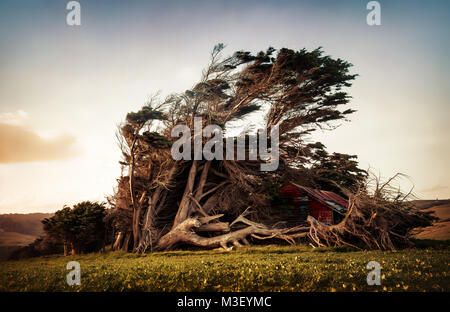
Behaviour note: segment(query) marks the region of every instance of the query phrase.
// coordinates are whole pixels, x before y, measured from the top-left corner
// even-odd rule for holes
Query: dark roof
[[[337,212],[341,214],[345,214],[348,206],[348,201],[336,194],[330,191],[325,191],[302,186],[291,182],[291,184],[298,188],[303,190],[317,200],[321,202]]]

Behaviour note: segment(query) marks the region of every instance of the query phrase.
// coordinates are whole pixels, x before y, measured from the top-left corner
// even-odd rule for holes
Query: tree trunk
[[[122,241],[124,236],[122,232],[119,232],[115,241],[113,245],[113,250],[119,250],[121,246]]]
[[[65,241],[63,245],[64,252],[64,256],[68,256],[68,245]]]
[[[195,199],[199,202],[203,194],[203,189],[206,182],[209,169],[211,165],[211,161],[207,161],[204,165],[203,169],[198,186],[195,193]]]
[[[257,239],[262,239],[277,238],[282,239],[292,244],[295,244],[295,239],[308,236],[308,232],[304,232],[310,227],[297,227],[285,229],[281,229],[269,228],[262,224],[256,223],[248,220],[241,215],[229,226],[231,226],[236,223],[241,222],[249,226],[223,235],[211,237],[203,237],[196,234],[192,229],[199,229],[207,223],[218,218],[223,215],[201,218],[188,218],[161,238],[158,242],[156,248],[160,250],[166,250],[171,248],[178,243],[185,243],[196,246],[206,248],[214,248],[218,247],[226,250],[230,250],[234,247],[242,247],[241,241],[245,245],[249,244],[245,237],[251,236]],[[216,224],[212,222],[211,226]],[[232,246],[227,246],[232,243]]]
[[[132,233],[128,232],[125,236],[121,250],[124,251],[128,251],[128,247],[130,242],[131,236]]]
[[[191,210],[192,203],[191,202],[191,198],[195,181],[197,170],[198,162],[197,160],[193,160],[190,170],[184,193],[182,199],[180,203],[179,208],[175,217],[173,225],[173,230],[175,228],[189,217]]]
[[[137,141],[137,133],[135,138],[130,148],[130,155],[131,159],[129,167],[129,185],[130,197],[133,208],[132,229],[133,234],[134,248],[137,247],[140,237],[139,224],[141,212],[141,206],[138,202],[136,198],[136,194],[134,190],[134,182],[135,160],[135,148]]]

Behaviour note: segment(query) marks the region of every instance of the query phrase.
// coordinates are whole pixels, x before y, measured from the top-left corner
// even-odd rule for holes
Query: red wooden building
[[[288,203],[292,208],[293,214],[298,221],[300,223],[305,221],[307,216],[310,215],[321,222],[329,224],[335,224],[339,222],[345,214],[348,206],[347,200],[332,192],[315,189],[301,186],[294,183],[289,183],[281,187],[279,194],[281,198],[287,199]]]

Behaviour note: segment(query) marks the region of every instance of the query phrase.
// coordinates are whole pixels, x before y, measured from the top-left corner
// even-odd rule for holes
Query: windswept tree
[[[105,208],[103,204],[88,201],[84,201],[77,204],[72,207],[65,206],[64,208],[58,211],[51,218],[46,218],[42,221],[46,235],[54,240],[63,244],[64,248],[64,255],[67,255],[70,249],[73,255],[87,252],[100,250],[103,246],[105,238],[105,224],[103,220],[105,217]]]
[[[351,155],[334,152],[335,153],[330,154],[325,150],[325,146],[320,143],[315,143],[308,146],[312,149],[311,162],[312,160],[311,174],[314,178],[315,185],[320,189],[332,191],[342,196],[347,197],[344,190],[355,192],[363,185],[368,177],[368,171],[359,168],[356,155]]]
[[[335,122],[341,121],[355,111],[346,107],[350,98],[346,90],[357,76],[349,71],[351,63],[324,55],[321,49],[296,51],[284,48],[277,51],[273,47],[255,54],[245,51],[239,51],[228,57],[222,57],[223,44],[219,44],[212,50],[210,63],[203,72],[200,81],[183,93],[172,94],[162,100],[155,96],[139,111],[128,114],[118,133],[119,141],[123,156],[121,163],[123,170],[115,193],[110,200],[113,206],[109,218],[120,225],[120,232],[114,245],[116,249],[131,249],[136,252],[170,249],[177,245],[191,245],[203,248],[218,248],[228,249],[234,246],[248,245],[253,239],[281,239],[293,243],[296,239],[310,236],[309,227],[286,228],[275,222],[266,193],[266,181],[272,179],[282,181],[296,176],[308,180],[304,173],[311,173],[310,167],[314,154],[313,147],[306,143],[307,136],[316,129],[332,129]],[[270,155],[256,155],[250,144],[256,137],[246,131],[245,118],[259,113],[266,116],[257,128],[270,135],[266,140],[258,140],[258,146],[267,146]],[[240,124],[243,131],[242,140],[225,138],[226,129]],[[178,146],[179,133],[178,125],[188,126],[189,145]],[[201,157],[195,148],[196,142],[219,157],[209,160]],[[173,149],[180,149],[191,157],[176,160],[172,155]],[[203,130],[216,140],[213,148],[206,137],[195,134],[197,130]],[[245,160],[238,160],[237,146],[243,142],[245,146]],[[274,171],[261,171],[264,165],[275,163]],[[323,166],[335,160],[328,157]],[[222,153],[218,146],[225,146]],[[276,136],[279,140],[272,140]]]

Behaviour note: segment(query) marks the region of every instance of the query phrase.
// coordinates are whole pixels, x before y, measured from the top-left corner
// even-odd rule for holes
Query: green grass
[[[0,261],[0,291],[450,291],[450,274],[449,265],[450,245],[447,241],[435,244],[423,243],[420,249],[384,252],[380,251],[354,251],[347,248],[325,248],[315,249],[303,246],[272,246],[243,248],[233,252],[210,251],[176,251],[139,255],[117,252],[66,257],[60,256],[52,256],[16,261]],[[66,281],[66,264],[73,259],[81,263],[81,286],[67,286]],[[381,263],[382,286],[368,286],[366,280],[368,272],[366,265],[371,259]]]

